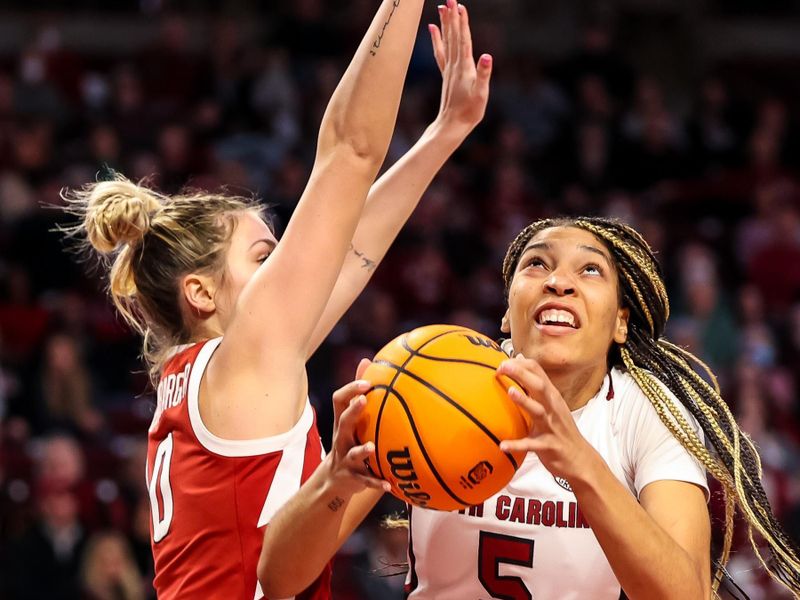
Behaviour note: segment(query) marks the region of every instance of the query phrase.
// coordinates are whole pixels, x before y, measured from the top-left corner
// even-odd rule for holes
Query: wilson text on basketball
[[[397,481],[397,486],[408,499],[412,503],[422,507],[426,506],[431,497],[428,493],[422,490],[418,482],[418,477],[414,468],[408,447],[405,447],[401,450],[387,452],[386,459],[390,467],[391,474]]]

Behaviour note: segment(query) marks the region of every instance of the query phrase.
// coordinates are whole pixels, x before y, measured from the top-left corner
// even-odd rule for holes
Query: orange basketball
[[[504,487],[510,481],[526,453],[504,453],[499,448],[500,440],[524,437],[530,430],[530,420],[508,397],[506,390],[511,381],[499,382],[495,370],[507,356],[493,340],[468,328],[450,325],[432,325],[413,330],[394,339],[376,355],[363,377],[372,383],[356,434],[360,443],[372,441],[376,446],[375,459],[370,458],[369,466],[375,475],[390,482],[393,494],[403,501],[422,507],[443,510],[454,510],[481,503]]]

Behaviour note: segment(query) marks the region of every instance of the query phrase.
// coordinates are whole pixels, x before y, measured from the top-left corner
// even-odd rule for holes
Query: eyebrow
[[[253,248],[253,247],[259,243],[266,243],[270,248],[270,250],[274,249],[276,245],[276,242],[270,239],[266,238],[261,238],[263,239],[259,239],[252,243],[248,250]]]
[[[531,249],[537,250],[552,251],[552,245],[546,242],[533,242],[524,248],[520,256],[521,256]],[[584,251],[588,251],[602,256],[608,263],[613,265],[613,263],[608,255],[604,252],[596,247],[588,245],[578,245],[577,248]]]

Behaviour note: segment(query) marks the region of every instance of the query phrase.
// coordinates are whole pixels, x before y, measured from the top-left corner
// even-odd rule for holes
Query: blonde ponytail
[[[140,241],[150,228],[151,217],[162,207],[162,201],[156,193],[144,187],[135,184],[120,175],[115,175],[115,180],[98,182],[75,194],[75,200],[85,205],[84,225],[89,243],[99,254],[110,254],[124,244],[133,245]]]

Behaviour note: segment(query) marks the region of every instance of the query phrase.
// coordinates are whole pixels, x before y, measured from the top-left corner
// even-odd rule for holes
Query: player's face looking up
[[[509,306],[503,321],[503,331],[510,332],[514,349],[539,362],[548,373],[563,370],[606,370],[609,349],[613,343],[623,344],[627,335],[628,310],[621,306],[617,269],[605,245],[591,233],[576,227],[560,226],[542,230],[531,238],[520,255],[509,290]]]

